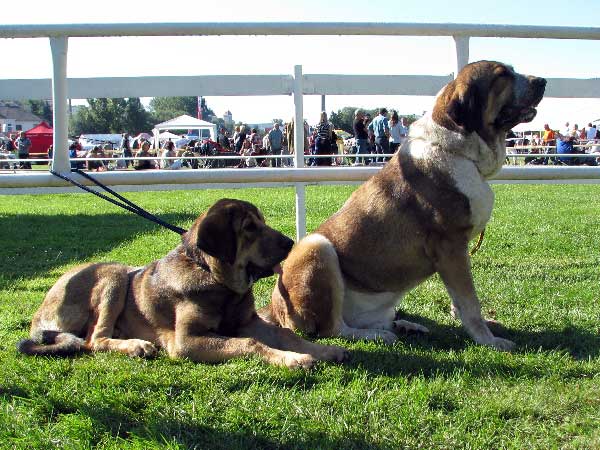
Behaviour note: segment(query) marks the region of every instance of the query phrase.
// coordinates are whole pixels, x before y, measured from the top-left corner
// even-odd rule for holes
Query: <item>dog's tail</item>
[[[17,350],[22,353],[27,355],[46,356],[71,356],[86,350],[84,340],[70,333],[66,332],[46,330],[41,330],[38,332],[34,333],[30,339],[23,339],[17,343]]]

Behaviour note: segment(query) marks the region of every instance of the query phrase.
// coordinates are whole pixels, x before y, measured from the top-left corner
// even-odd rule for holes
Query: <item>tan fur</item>
[[[347,353],[339,347],[319,345],[302,339],[289,330],[269,324],[257,316],[251,286],[258,278],[273,275],[272,269],[286,257],[293,243],[290,239],[267,226],[259,210],[249,203],[236,200],[221,200],[198,218],[182,239],[182,243],[164,257],[139,269],[115,263],[89,264],[74,268],[60,278],[47,294],[32,321],[30,339],[22,340],[17,348],[24,353],[35,355],[66,355],[81,351],[117,351],[132,356],[153,356],[161,347],[173,358],[188,358],[194,361],[217,362],[240,356],[256,354],[271,364],[308,368],[318,360],[342,361]]]
[[[496,62],[482,61],[467,66],[438,95],[432,112],[413,124],[407,141],[381,171],[356,190],[341,209],[310,235],[295,246],[286,261],[268,307],[260,312],[265,318],[286,327],[324,336],[338,335],[350,338],[381,339],[386,342],[394,342],[398,330],[428,331],[424,326],[395,319],[395,307],[405,293],[435,273],[439,273],[452,299],[453,307],[476,342],[502,349],[512,348],[513,342],[492,335],[481,315],[481,310],[471,277],[468,242],[484,228],[490,217],[494,196],[486,180],[500,169],[505,158],[505,138],[507,130],[520,122],[532,120],[544,90],[545,80],[516,74],[511,67]]]

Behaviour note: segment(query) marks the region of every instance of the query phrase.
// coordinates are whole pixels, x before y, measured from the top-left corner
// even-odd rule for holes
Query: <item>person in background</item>
[[[574,146],[577,142],[579,134],[577,125],[576,124],[572,130],[568,129],[567,134],[557,133],[557,139],[556,154],[575,154]],[[559,162],[564,164],[571,165],[577,164],[577,160],[575,158],[567,157],[558,158]]]
[[[120,145],[120,150],[121,148],[123,157],[127,158],[131,158],[132,154],[129,136],[128,133],[123,133]],[[125,167],[127,168],[131,164],[131,160],[125,160]]]
[[[223,147],[221,148],[229,150],[231,149],[230,142],[228,134],[228,132],[225,128],[221,127],[219,135],[218,133],[217,142]]]
[[[321,111],[320,120],[316,127],[316,131],[317,133],[315,141],[315,155],[326,155],[331,154],[331,147],[333,126],[328,120],[326,111]],[[313,165],[318,166],[330,166],[332,162],[330,158],[316,158]]]
[[[87,154],[86,158],[88,159],[86,162],[87,166],[87,170],[92,171],[102,171],[106,170],[104,163],[104,161],[90,161],[89,158],[104,158],[105,156],[103,151],[100,146],[94,146],[92,150]]]
[[[252,157],[254,153],[250,139],[244,139],[240,153],[243,157],[238,167],[256,167],[257,163],[256,158]]]
[[[401,134],[402,139],[401,140],[401,144],[408,138],[409,130],[409,126],[406,117],[405,118],[404,116],[400,118],[400,122],[403,128],[403,132]]]
[[[251,144],[252,150],[252,154],[256,156],[264,154],[262,145],[263,141],[261,137],[256,128],[252,128],[249,138]],[[265,158],[257,158],[256,161],[258,166],[264,167],[265,162]]]
[[[282,150],[284,138],[283,133],[280,129],[280,123],[275,122],[272,129],[269,132],[267,136],[268,140],[268,144],[271,154],[276,155],[282,155]],[[283,161],[280,157],[273,160],[273,167],[283,167]]]
[[[556,135],[555,131],[550,128],[548,124],[544,124],[544,131],[541,140],[542,144],[545,148],[543,149],[543,153],[555,153]],[[542,158],[542,164],[547,166],[548,162],[548,158]]]
[[[3,151],[7,153],[13,154],[14,158],[18,158],[18,155],[12,153],[15,151],[14,141],[15,139],[13,135],[9,135],[7,140],[4,142],[3,147]],[[15,167],[16,169],[16,164]]]
[[[252,128],[251,131],[250,137],[250,141],[254,150],[260,152],[262,145],[262,139],[259,134],[256,128]]]
[[[178,156],[175,151],[175,146],[173,142],[169,139],[164,145],[162,151],[160,164],[160,168],[167,169],[171,168],[173,164],[176,160],[168,159],[164,158],[170,158]]]
[[[378,154],[385,154],[389,153],[389,138],[390,134],[389,127],[389,122],[387,118],[387,114],[388,112],[386,108],[380,108],[379,113],[373,120],[369,126],[369,129],[373,134],[375,141],[375,152]],[[376,158],[376,162],[383,162],[385,158]]]
[[[53,145],[51,144],[48,148],[46,152],[46,155],[49,160],[50,160],[48,163],[48,169],[51,170],[52,170],[53,149]]]
[[[72,170],[81,169],[85,168],[84,167],[84,162],[82,161],[78,161],[79,156],[77,150],[77,145],[74,143],[69,146],[69,153],[70,165]]]
[[[355,137],[355,143],[357,150],[356,154],[359,155],[369,154],[369,136],[365,122],[365,115],[363,109],[356,109],[354,115],[353,129]],[[370,160],[363,158],[356,157],[353,165],[363,164],[368,165]]]
[[[587,133],[586,134],[586,138],[588,141],[592,141],[596,139],[596,135],[597,131],[596,125],[592,125],[592,123],[588,123]]]
[[[142,170],[153,169],[156,167],[153,160],[145,159],[136,159],[132,167],[136,170]],[[136,153],[135,158],[145,158],[153,156],[149,153],[150,145],[146,140],[142,144],[141,149]]]
[[[29,151],[32,144],[30,139],[26,136],[24,131],[20,131],[19,136],[15,141],[14,145],[17,151],[17,159],[29,159]],[[31,169],[31,163],[27,161],[22,161],[18,164],[20,169]]]
[[[247,134],[247,129],[245,125],[240,126],[236,127],[236,133],[234,136],[234,143],[235,151],[239,153],[240,153],[243,147],[246,140]]]
[[[392,110],[389,126],[390,132],[390,153],[395,153],[398,149],[406,137],[408,132],[407,128],[404,124],[406,123],[404,118],[400,119],[396,110]]]

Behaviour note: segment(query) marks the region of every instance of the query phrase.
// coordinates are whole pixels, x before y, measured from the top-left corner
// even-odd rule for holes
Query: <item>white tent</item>
[[[183,115],[156,125],[153,131],[155,148],[158,147],[159,136],[161,132],[171,130],[198,130],[200,138],[209,138],[212,140],[216,141],[217,135],[217,126],[214,124],[206,121],[200,120],[188,115]]]
[[[179,139],[182,137],[178,135],[170,132],[169,131],[165,131],[159,134],[159,139],[161,142],[170,139],[174,141]]]

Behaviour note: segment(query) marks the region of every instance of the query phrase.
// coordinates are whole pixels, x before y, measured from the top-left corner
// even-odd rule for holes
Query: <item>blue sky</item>
[[[69,45],[68,75],[74,77],[150,75],[168,75],[292,73],[294,64],[302,64],[305,73],[388,74],[448,74],[454,70],[454,47],[452,38],[382,37],[238,37],[70,39]],[[42,1],[21,0],[17,8],[3,9],[0,20],[5,24],[28,23],[171,22],[256,21],[349,21],[418,22],[577,26],[597,27],[600,22],[600,0],[544,1],[415,1],[411,2],[339,0],[321,1],[248,1],[229,0],[225,2],[181,0],[166,8],[167,2],[154,0],[132,1],[73,2],[64,0]],[[471,38],[470,60],[494,59],[510,63],[520,72],[551,77],[600,77],[600,41],[577,41]],[[26,54],[27,58],[3,67],[1,78],[45,78],[51,75],[51,61],[47,40],[0,40],[0,53],[5,54]],[[291,100],[287,97],[270,97],[260,101],[255,98],[209,97],[207,102],[220,116],[227,108],[233,112],[235,120],[260,121],[291,115]],[[600,102],[596,100],[547,100],[543,101],[540,111],[550,121],[600,119]],[[363,96],[359,97],[328,97],[327,107],[329,111],[345,105],[376,107],[380,105],[398,107],[401,113],[421,113],[432,101],[428,98]],[[307,96],[305,109],[308,120],[316,120],[321,99]],[[209,60],[212,53],[219,55],[217,64]]]

